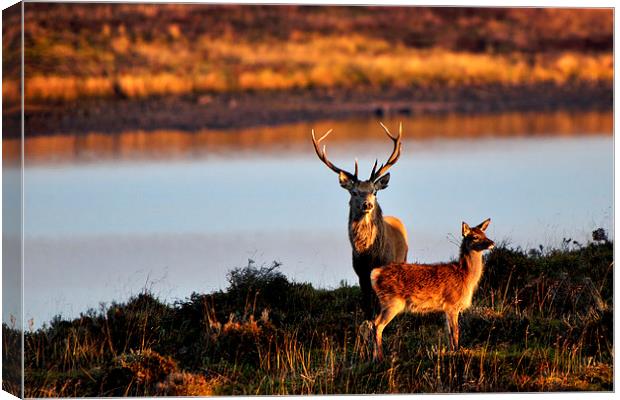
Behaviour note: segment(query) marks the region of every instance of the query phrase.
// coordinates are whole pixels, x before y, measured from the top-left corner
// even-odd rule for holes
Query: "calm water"
[[[57,313],[70,318],[101,302],[122,301],[147,287],[166,300],[184,298],[193,291],[207,292],[226,287],[226,272],[254,260],[258,264],[282,261],[281,270],[292,279],[330,288],[344,280],[355,284],[347,235],[348,195],[338,184],[337,176],[317,160],[309,140],[309,124],[300,124],[274,129],[198,133],[166,132],[147,134],[134,132],[116,136],[93,134],[79,140],[72,136],[32,139],[26,149],[25,196],[25,316],[37,326]],[[545,115],[508,115],[490,117],[446,118],[406,121],[402,158],[392,170],[391,186],[377,196],[385,214],[399,216],[407,227],[410,239],[409,259],[428,262],[455,258],[461,220],[476,224],[491,216],[490,238],[526,247],[558,245],[565,236],[584,243],[596,227],[612,230],[613,143],[610,114]],[[330,158],[342,168],[352,168],[355,156],[360,159],[361,176],[367,175],[374,159],[385,160],[392,147],[374,120],[315,123],[318,132],[333,126],[337,127],[327,143]]]

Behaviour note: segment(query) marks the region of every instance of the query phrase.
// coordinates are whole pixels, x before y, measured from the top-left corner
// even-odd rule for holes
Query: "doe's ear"
[[[376,180],[375,179],[374,185],[376,190],[378,191],[387,188],[390,178],[390,173],[387,173],[381,177]]]
[[[462,236],[465,237],[471,232],[471,230],[468,224],[464,222],[462,222]]]
[[[339,172],[339,182],[341,186],[342,187],[348,190],[352,189],[354,183],[353,179],[343,172]]]
[[[490,223],[492,219],[488,218],[486,220],[479,224],[476,228],[481,229],[479,230],[485,231]]]

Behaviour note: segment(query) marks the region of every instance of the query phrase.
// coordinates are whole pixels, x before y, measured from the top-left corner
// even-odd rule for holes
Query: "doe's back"
[[[374,269],[371,274],[371,284],[381,303],[402,302],[404,307],[414,312],[444,311],[448,308],[457,307],[463,293],[464,281],[464,276],[458,264],[437,264],[431,265],[394,263],[381,268]]]

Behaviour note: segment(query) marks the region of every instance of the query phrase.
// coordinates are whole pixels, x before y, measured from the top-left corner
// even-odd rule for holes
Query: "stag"
[[[378,160],[375,162],[368,180],[359,180],[358,175],[358,162],[355,160],[355,170],[353,174],[335,166],[327,157],[326,146],[321,150],[319,145],[332,131],[331,129],[317,140],[312,129],[312,140],[317,156],[325,165],[338,174],[340,185],[350,193],[349,208],[348,232],[352,250],[352,264],[357,275],[362,293],[362,307],[368,321],[373,317],[373,303],[377,302],[371,288],[370,273],[374,268],[392,263],[401,263],[406,261],[408,246],[407,233],[404,225],[398,218],[390,216],[383,216],[383,212],[376,199],[377,192],[388,187],[390,175],[387,171],[396,163],[400,156],[401,150],[402,124],[401,122],[398,135],[394,137],[384,124],[380,123],[386,134],[393,141],[393,150],[387,161],[377,168]]]

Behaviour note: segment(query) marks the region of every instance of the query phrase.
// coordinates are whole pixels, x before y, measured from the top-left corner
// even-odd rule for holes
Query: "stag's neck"
[[[479,281],[481,277],[483,270],[483,255],[482,251],[472,251],[474,250],[465,251],[462,247],[459,259],[461,268],[466,274],[469,279],[470,283],[475,286]]]
[[[371,213],[360,215],[356,215],[350,209],[349,220],[349,237],[354,253],[358,254],[362,254],[374,251],[375,249],[379,249],[382,244],[384,231],[382,211],[378,204],[377,204]]]

